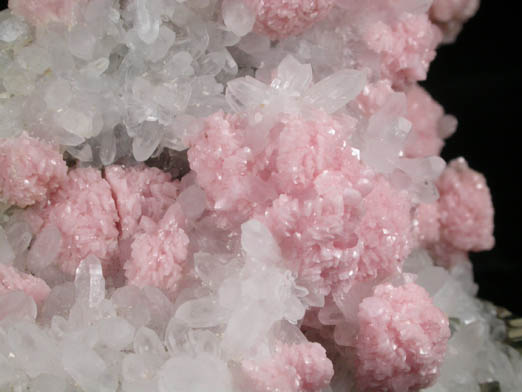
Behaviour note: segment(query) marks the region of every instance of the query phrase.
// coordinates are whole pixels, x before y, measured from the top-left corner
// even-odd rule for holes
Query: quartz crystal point
[[[457,121],[417,83],[425,79],[439,44],[454,40],[463,23],[476,11],[479,0],[9,0],[9,9],[0,12],[0,391],[63,392],[353,392],[476,391],[492,388],[506,392],[522,391],[522,356],[502,343],[518,340],[516,320],[499,321],[493,307],[476,299],[477,290],[468,253],[493,247],[493,208],[486,180],[461,158],[447,164],[439,155],[446,139],[456,130]]]
[[[76,271],[74,283],[75,283],[75,297],[77,302],[83,302],[92,308],[97,306],[102,302],[105,297],[105,282],[102,271],[100,260],[95,256],[89,256],[81,262]]]

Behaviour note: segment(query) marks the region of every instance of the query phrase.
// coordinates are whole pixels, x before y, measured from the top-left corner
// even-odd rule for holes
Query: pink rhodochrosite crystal
[[[79,6],[79,4],[88,2],[90,0],[9,0],[9,8],[16,14],[23,17],[30,23],[36,25],[46,24],[50,22],[61,22],[67,24],[74,23],[76,19]]]
[[[458,249],[466,251],[478,251],[490,249],[494,246],[493,230],[494,224],[493,220],[494,212],[490,192],[483,175],[471,169],[463,158],[459,158],[450,162],[437,184],[440,193],[439,208],[440,216],[441,238],[444,242]]]
[[[356,273],[359,254],[361,255],[361,279],[389,273],[399,266],[410,250],[410,205],[407,197],[380,180],[378,189],[371,194],[374,173],[356,158],[351,147],[342,141],[343,135],[349,134],[351,130],[346,128],[346,122],[340,122],[319,111],[310,119],[294,116],[284,116],[270,131],[266,146],[255,154],[247,143],[247,136],[251,131],[245,119],[235,116],[215,115],[207,119],[205,128],[192,142],[188,155],[193,169],[197,174],[197,180],[214,204],[218,223],[230,226],[235,218],[244,220],[253,215],[269,227],[280,245],[289,267],[299,275],[305,285],[326,296],[332,289],[349,283]]]
[[[46,201],[50,194],[56,190],[66,180],[67,168],[58,149],[54,146],[23,133],[21,136],[11,139],[0,139],[0,201],[19,206],[23,208],[39,202]]]
[[[383,106],[390,95],[394,92],[389,79],[383,79],[371,84],[367,84],[364,89],[354,102],[355,105],[366,115],[370,115],[374,114]]]
[[[456,121],[453,117],[445,114],[443,109],[422,87],[417,84],[413,84],[405,90],[407,106],[405,114],[405,118],[410,121],[412,126],[404,147],[404,155],[409,158],[417,158],[435,156],[439,155],[444,144],[444,138],[448,137],[455,131]],[[355,106],[367,114],[374,114],[380,110],[386,103],[394,91],[389,80],[381,80],[375,83],[367,85],[363,91],[355,101]]]
[[[408,283],[398,288],[388,284],[377,286],[372,296],[363,300],[359,307],[358,317],[359,323],[359,331],[356,341],[357,365],[357,381],[361,391],[385,391],[402,392],[417,391],[430,385],[435,381],[439,367],[443,361],[450,332],[447,318],[432,302],[427,292],[421,287],[413,283]]]
[[[170,205],[173,204],[179,191],[179,182],[171,180],[170,175],[156,168],[141,166],[127,168],[115,165],[105,169],[105,179],[110,185],[116,204],[120,221],[121,238],[126,239],[132,237],[137,230],[140,221],[143,216],[149,218],[156,223],[161,219]]]
[[[37,304],[42,304],[49,294],[51,290],[44,280],[38,278],[31,275],[20,272],[14,267],[0,263],[0,295],[1,295],[9,291],[24,291],[28,296],[32,297]],[[0,314],[4,312],[0,312]]]
[[[474,251],[474,252],[491,249],[495,241],[493,236],[494,220],[494,212],[490,192],[483,175],[471,169],[463,158],[459,158],[450,162],[438,180],[437,185],[441,197],[436,203],[426,204],[421,204],[416,208],[414,224],[414,232],[420,245],[429,249],[439,265],[451,267],[458,263],[467,262],[466,252]]]
[[[267,359],[257,361],[246,360],[241,363],[242,369],[250,383],[249,391],[256,392],[274,392],[278,391],[293,392],[315,392],[327,387],[333,375],[333,367],[331,361],[327,358],[325,349],[316,343],[291,344],[277,344],[274,354]]]
[[[427,16],[422,14],[418,15],[405,13],[391,25],[379,21],[369,25],[366,29],[364,38],[369,48],[381,56],[381,77],[391,79],[394,85],[399,87],[411,82],[425,79],[429,65],[435,56],[435,49],[441,40],[441,33],[430,22]]]
[[[404,152],[406,156],[412,158],[434,156],[439,155],[444,144],[441,134],[442,119],[444,115],[444,110],[424,89],[416,84],[415,84],[406,91],[406,95],[408,104],[407,114],[407,118],[412,124],[412,130],[407,141]]]
[[[445,41],[450,42],[454,41],[461,29],[463,24],[476,13],[479,7],[480,0],[434,0],[429,13],[431,20],[441,28],[445,35]]]
[[[188,157],[192,170],[197,173],[197,182],[205,190],[214,210],[219,217],[218,224],[225,227],[242,222],[247,220],[252,211],[257,196],[252,188],[252,183],[257,180],[251,171],[255,169],[247,167],[248,162],[252,160],[253,156],[251,149],[246,145],[246,135],[244,131],[244,122],[238,115],[227,115],[222,112],[218,112],[205,120],[203,130],[191,140],[191,147],[188,152]],[[258,179],[260,187],[262,182]]]
[[[362,245],[361,254],[358,266],[357,279],[362,280],[390,275],[399,270],[401,263],[410,253],[413,243],[413,236],[411,222],[411,203],[406,193],[403,193],[392,188],[386,180],[379,178],[371,192],[367,195],[363,201],[364,214],[356,231],[357,236]]]
[[[318,21],[325,17],[334,5],[334,0],[245,0],[250,7],[255,10],[256,16],[256,21],[254,27],[255,31],[266,35],[271,39],[275,40],[299,34]]]
[[[54,193],[49,202],[33,207],[27,214],[29,220],[33,226],[37,236],[47,224],[54,224],[61,233],[63,242],[58,261],[59,268],[67,274],[74,276],[75,271],[81,261],[91,254],[95,255],[101,260],[105,272],[109,274],[117,268],[118,238],[119,234],[117,224],[119,219],[109,184],[101,176],[100,171],[90,168],[81,168],[70,171],[67,180],[58,191]]]
[[[170,294],[174,293],[182,276],[183,269],[188,253],[189,238],[183,229],[185,219],[179,205],[174,204],[158,223],[147,217],[143,218],[131,246],[131,256],[123,265],[125,276],[129,283],[138,287],[153,286],[164,290]]]

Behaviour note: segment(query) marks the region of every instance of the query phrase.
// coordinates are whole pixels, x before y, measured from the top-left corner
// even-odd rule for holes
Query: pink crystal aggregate
[[[443,126],[444,110],[423,88],[414,83],[406,92],[407,104],[407,118],[412,124],[412,130],[408,136],[404,152],[406,156],[411,158],[435,156],[439,155],[444,144],[443,135]]]
[[[188,252],[189,239],[184,229],[184,223],[185,219],[181,207],[177,204],[173,204],[158,223],[146,216],[141,219],[139,229],[132,242],[130,258],[125,262],[123,266],[128,283],[138,287],[151,286],[157,287],[169,294],[175,293],[177,286],[183,275],[183,267],[187,258]]]
[[[192,169],[196,172],[199,185],[206,191],[213,208],[218,224],[228,227],[253,216],[267,225],[280,245],[289,267],[296,272],[304,284],[326,296],[333,290],[341,290],[354,278],[363,280],[387,275],[398,268],[411,249],[412,242],[410,210],[411,205],[407,196],[392,188],[383,177],[376,179],[372,170],[362,164],[354,155],[351,147],[342,142],[343,135],[349,134],[351,130],[346,123],[318,111],[310,120],[299,116],[283,116],[270,131],[268,140],[262,151],[255,153],[248,145],[249,126],[246,119],[236,115],[217,114],[206,120],[204,130],[192,141],[188,154]]]
[[[121,166],[113,165],[105,169],[105,179],[110,185],[115,200],[119,218],[119,222],[121,233],[121,238],[126,239],[133,236],[137,230],[141,218],[146,217],[157,223],[163,216],[170,205],[174,203],[179,192],[179,187],[178,182],[172,181],[170,175],[156,168],[152,168],[144,166],[139,166],[126,168]]]
[[[450,266],[462,260],[462,256],[471,251],[475,252],[492,249],[495,241],[493,236],[494,222],[494,211],[490,191],[483,175],[471,169],[463,158],[459,158],[450,162],[438,180],[437,185],[440,196],[436,203],[419,205],[416,210],[414,223],[417,240],[434,254],[436,259],[443,265]]]
[[[376,1],[373,16],[351,26],[340,26],[347,46],[352,38],[363,55],[348,62],[368,78],[361,94],[337,112],[302,104],[308,98],[306,89],[284,92],[302,102],[279,109],[265,100],[257,107],[232,114],[220,110],[201,119],[201,130],[187,137],[188,159],[192,172],[179,182],[160,170],[143,165],[127,166],[113,165],[100,169],[80,167],[68,171],[57,148],[26,135],[0,141],[0,201],[26,209],[21,215],[30,223],[35,238],[30,247],[37,248],[56,227],[61,237],[56,264],[70,281],[82,261],[93,254],[102,262],[104,276],[132,286],[160,288],[177,306],[187,297],[212,295],[213,282],[181,292],[185,283],[197,280],[194,253],[200,244],[190,244],[193,238],[211,237],[208,242],[226,237],[222,245],[235,261],[244,254],[232,245],[244,223],[253,218],[266,226],[279,248],[276,252],[299,298],[299,305],[307,310],[303,327],[321,343],[278,343],[258,356],[235,358],[237,369],[251,392],[316,392],[328,388],[334,374],[331,358],[353,365],[358,391],[413,392],[433,385],[443,360],[450,335],[448,317],[434,305],[427,292],[402,271],[402,264],[416,247],[426,248],[447,268],[464,259],[467,252],[492,248],[494,243],[491,195],[483,176],[469,168],[463,158],[450,163],[435,183],[441,197],[430,204],[418,200],[389,174],[371,166],[361,154],[359,142],[363,125],[386,106],[390,97],[400,96],[403,117],[413,126],[393,163],[438,156],[455,123],[417,82],[425,78],[437,46],[457,31],[476,8],[478,0],[435,0],[429,12],[405,11],[397,1]],[[244,0],[256,15],[253,32],[281,42],[304,33],[314,37],[316,27],[335,19],[336,6],[352,11],[355,19],[368,11],[366,2],[355,0]],[[78,6],[88,0],[9,0],[12,12],[39,27],[56,22],[72,25],[78,20]],[[0,263],[0,294],[21,289],[40,305],[51,291],[44,280]],[[213,346],[214,332],[206,331],[206,343]],[[301,56],[306,57],[308,48],[303,44]],[[229,317],[221,307],[219,317]],[[398,287],[389,282],[407,281]],[[193,207],[192,195],[200,205]],[[192,193],[180,193],[192,186]],[[287,89],[283,79],[279,88]]]
[[[463,24],[477,12],[480,4],[480,0],[434,0],[430,10],[430,18],[444,33],[446,42],[453,42],[461,29]]]
[[[413,234],[411,230],[411,202],[405,193],[393,189],[385,179],[381,177],[376,182],[374,188],[363,201],[364,214],[356,231],[357,236],[362,245],[361,255],[358,264],[357,279],[362,281],[390,275],[400,270],[401,263],[411,252],[414,241]]]
[[[38,237],[49,224],[57,227],[62,236],[62,245],[57,262],[63,272],[73,276],[80,262],[91,254],[97,256],[101,261],[106,275],[112,275],[118,272],[123,265],[128,282],[140,287],[151,285],[162,288],[169,292],[173,290],[181,275],[181,264],[186,258],[188,239],[180,225],[184,219],[178,208],[174,213],[164,214],[174,202],[179,188],[178,183],[171,180],[169,175],[157,169],[140,166],[128,168],[117,166],[106,168],[104,179],[97,169],[72,169],[61,188],[54,193],[48,203],[42,203],[27,211],[26,215]]]
[[[334,4],[334,0],[245,0],[249,6],[253,9],[256,15],[256,21],[253,30],[266,35],[271,39],[275,40],[302,33],[309,27],[326,16]]]
[[[20,137],[9,139],[0,139],[0,201],[23,208],[39,202],[44,202],[66,180],[67,168],[61,154],[56,147],[23,133]]]
[[[439,367],[444,357],[448,340],[450,336],[450,331],[447,317],[432,303],[428,293],[421,287],[413,283],[408,283],[398,288],[388,284],[377,286],[372,296],[366,298],[361,302],[358,313],[359,331],[356,341],[357,369],[357,381],[361,391],[379,391],[402,392],[417,391],[428,386],[436,379]]]
[[[244,360],[240,365],[249,382],[249,391],[256,392],[274,392],[278,391],[293,392],[315,392],[327,387],[334,373],[331,361],[327,358],[325,349],[317,343],[302,343],[298,344],[278,344],[273,355],[267,359],[257,360]]]
[[[379,21],[370,24],[365,28],[364,39],[370,49],[380,55],[381,61],[381,78],[392,80],[395,86],[400,87],[412,82],[425,79],[429,65],[435,57],[435,49],[441,41],[441,33],[429,20],[427,15],[421,14],[417,15],[404,12],[392,25]]]
[[[483,175],[471,169],[463,158],[451,161],[439,179],[437,184],[440,194],[440,198],[438,202],[440,215],[441,235],[442,240],[458,249],[469,251],[480,251],[490,249],[494,246],[493,228],[494,224],[493,220],[494,212],[490,192]]]
[[[412,126],[404,147],[404,155],[409,158],[415,158],[435,156],[439,155],[444,145],[444,139],[452,134],[456,125],[455,120],[450,116],[445,115],[443,108],[431,97],[427,91],[417,84],[413,84],[406,89],[405,93],[407,105],[405,114],[405,118],[410,121]],[[384,106],[387,100],[394,91],[389,80],[385,79],[372,84],[367,85],[363,91],[354,102],[354,106],[367,115],[371,115],[375,113]]]
[[[49,294],[51,290],[45,281],[32,275],[23,273],[13,266],[11,266],[0,263],[0,295],[10,291],[22,291],[29,296],[32,297],[37,304],[42,304]]]
[[[58,263],[61,270],[70,276],[74,276],[76,269],[82,260],[92,254],[101,260],[105,271],[109,274],[118,268],[115,264],[118,252],[118,239],[119,233],[117,225],[119,219],[109,184],[102,177],[100,171],[92,168],[78,168],[70,171],[66,181],[59,190],[54,193],[48,203],[43,203],[27,211],[27,215],[37,237],[49,223],[56,226],[62,235],[62,245],[58,259]]]

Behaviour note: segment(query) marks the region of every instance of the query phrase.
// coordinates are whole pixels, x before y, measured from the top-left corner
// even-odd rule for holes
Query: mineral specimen
[[[457,122],[416,82],[425,79],[438,44],[451,41],[478,6],[478,1],[422,0],[11,0],[0,16],[0,391],[65,392],[349,392],[478,391],[488,386],[514,392],[522,390],[522,361],[519,353],[501,343],[508,333],[492,307],[477,300],[468,253],[493,247],[493,208],[486,180],[461,158],[446,164],[439,155],[446,139],[456,130]]]

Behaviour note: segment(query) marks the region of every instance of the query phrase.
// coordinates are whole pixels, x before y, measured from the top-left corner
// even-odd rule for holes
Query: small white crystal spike
[[[277,77],[272,82],[271,86],[274,88],[284,90],[297,92],[300,94],[304,93],[311,85],[313,76],[312,73],[312,68],[310,64],[302,64],[292,56],[288,55],[280,64],[277,70]]]
[[[253,258],[263,263],[273,263],[278,261],[281,257],[280,249],[268,228],[259,221],[252,219],[241,225],[241,245],[248,257]]]
[[[100,261],[95,255],[90,255],[80,263],[76,271],[75,282],[75,287],[76,299],[85,303],[91,308],[97,307],[105,298],[105,281]]]
[[[321,108],[328,113],[332,113],[338,110],[359,95],[366,83],[366,76],[364,72],[346,69],[337,72],[332,75],[325,78],[310,88],[305,95],[305,102],[311,106]]]
[[[226,99],[227,101],[234,111],[239,112],[259,107],[261,105],[268,102],[269,95],[267,86],[263,83],[247,75],[246,77],[233,80],[228,83],[226,93]]]

